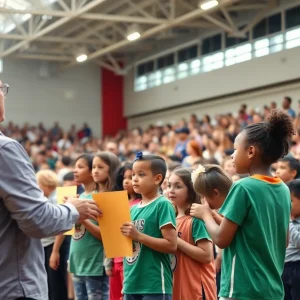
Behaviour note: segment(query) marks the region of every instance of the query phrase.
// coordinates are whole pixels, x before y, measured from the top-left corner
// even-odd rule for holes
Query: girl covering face
[[[190,216],[190,208],[193,203],[200,203],[200,199],[194,190],[191,178],[192,169],[182,168],[178,168],[169,176],[168,189],[169,198],[176,207],[176,221],[178,237],[177,238],[178,246],[176,254],[172,257],[172,267],[174,272],[173,279],[173,300],[189,299],[202,300],[205,293],[205,299],[210,300],[215,300],[217,296],[216,285],[216,275],[213,260],[213,247],[211,239],[208,234],[205,227],[204,222]]]

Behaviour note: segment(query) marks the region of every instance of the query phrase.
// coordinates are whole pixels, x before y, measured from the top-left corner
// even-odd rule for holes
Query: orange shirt
[[[210,264],[203,264],[196,261],[179,250],[176,253],[172,258],[173,280],[173,300],[202,300],[202,287],[204,291],[206,300],[217,300],[216,278],[216,274],[213,260]],[[189,216],[183,216],[176,219],[178,236],[185,241],[193,245],[196,245],[197,241],[204,239],[211,240],[207,232],[203,221]]]

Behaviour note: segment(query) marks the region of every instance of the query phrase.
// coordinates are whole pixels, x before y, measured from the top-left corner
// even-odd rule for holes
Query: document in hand
[[[93,198],[96,203],[103,214],[98,220],[99,225],[105,252],[107,258],[123,257],[128,256],[133,256],[133,250],[132,241],[130,238],[123,236],[120,229],[123,224],[131,221],[130,212],[130,208],[127,191],[121,191],[117,192],[105,192],[97,194],[93,194]]]
[[[69,197],[71,196],[76,197],[77,193],[77,187],[75,186],[68,186],[66,187],[57,187],[56,191],[57,193],[57,203],[60,204],[64,204],[64,199],[65,197]],[[64,233],[64,235],[73,235],[75,231],[75,227],[73,224],[73,228],[69,231]]]

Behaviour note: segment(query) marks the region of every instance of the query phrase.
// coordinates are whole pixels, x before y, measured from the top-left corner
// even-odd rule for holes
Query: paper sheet
[[[75,197],[77,194],[77,186],[69,186],[67,187],[59,187],[56,189],[57,195],[57,203],[60,204],[64,204],[64,197],[68,197],[71,196]],[[75,231],[74,225],[73,228],[69,231],[64,233],[64,235],[73,235]]]
[[[126,222],[131,222],[130,212],[130,208],[127,191],[121,191],[119,192],[106,192],[97,194],[93,194],[93,198],[102,212],[104,216],[98,218],[99,225],[106,256],[108,258],[131,256],[133,255],[133,247],[131,239],[122,235],[120,228]]]

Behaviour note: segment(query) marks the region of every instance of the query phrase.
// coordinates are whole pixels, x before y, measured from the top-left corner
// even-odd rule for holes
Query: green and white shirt
[[[232,187],[220,211],[226,218],[239,225],[237,232],[230,246],[223,251],[222,263],[221,288],[219,295],[221,297],[243,300],[283,300],[284,296],[284,291],[281,277],[283,270],[285,255],[287,234],[290,216],[290,210],[291,204],[289,191],[287,187],[280,179],[276,178],[259,175],[255,175],[236,182]]]
[[[172,294],[172,275],[170,255],[168,254],[157,252],[138,242],[133,241],[134,251],[132,257],[126,257],[124,260],[124,294]],[[175,212],[173,206],[165,197],[162,196],[143,206],[139,204],[131,208],[131,217],[137,229],[144,234],[157,238],[163,238],[161,231],[161,228],[166,225],[171,224],[176,228]]]
[[[70,249],[69,261],[70,267],[70,272],[78,276],[102,276],[103,272],[104,250],[102,242],[95,237],[81,224],[75,224],[75,233],[72,237]],[[82,193],[79,198],[82,199],[92,199],[92,194],[88,194]],[[97,225],[99,224],[93,220],[90,221]]]

